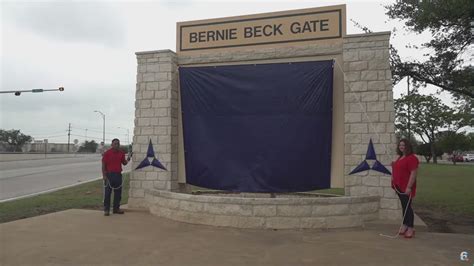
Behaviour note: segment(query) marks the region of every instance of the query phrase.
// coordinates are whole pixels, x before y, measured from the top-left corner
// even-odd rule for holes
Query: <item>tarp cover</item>
[[[333,62],[328,61],[310,62],[204,67],[180,67],[179,72],[182,104],[186,176],[187,183],[202,187],[223,190],[245,192],[285,192],[306,191],[330,187],[332,118]]]

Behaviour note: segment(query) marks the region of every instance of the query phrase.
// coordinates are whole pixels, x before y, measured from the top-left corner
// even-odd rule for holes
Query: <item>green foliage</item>
[[[99,180],[87,183],[86,183],[70,188],[65,189],[50,193],[8,202],[0,203],[0,223],[3,223],[20,219],[32,217],[49,213],[75,208],[103,210],[102,202],[103,196],[103,180]],[[128,202],[129,182],[129,174],[124,174],[124,183],[122,191],[122,197],[121,204],[125,204]]]
[[[13,152],[21,152],[21,149],[23,145],[27,143],[32,141],[32,137],[28,135],[26,135],[20,132],[20,130],[6,130],[0,129],[0,142],[4,142],[8,144],[8,151]]]
[[[424,156],[425,159],[428,164],[433,157],[433,155],[431,150],[431,146],[429,143],[426,143],[418,145],[414,148],[416,154]],[[444,151],[436,145],[434,145],[435,152],[435,156],[439,157],[440,156],[444,153]]]
[[[468,215],[474,218],[474,193],[471,192],[474,185],[474,166],[470,165],[446,165],[420,164],[417,180],[417,194],[414,201],[415,209],[424,207],[439,213],[449,214],[452,218],[458,215]]]
[[[88,141],[86,140],[79,148],[78,152],[88,152],[95,153],[97,149],[98,145],[94,140]]]
[[[386,6],[388,18],[404,21],[406,29],[418,33],[429,31],[433,37],[429,42],[422,43],[422,48],[411,46],[415,49],[423,49],[426,60],[422,62],[417,60],[402,62],[397,52],[392,46],[391,53],[392,73],[396,82],[407,76],[413,78],[416,84],[421,85],[430,84],[450,92],[458,99],[468,100],[474,98],[474,68],[463,64],[463,58],[473,40],[470,30],[470,23],[471,19],[469,6],[473,6],[470,0],[460,0],[408,1],[397,1],[393,4]]]
[[[460,154],[458,153],[464,151],[468,151],[471,149],[471,145],[469,136],[466,135],[461,133],[457,133],[453,131],[446,131],[444,132],[440,132],[438,135],[438,144],[440,148],[449,154]]]
[[[467,123],[466,117],[464,113],[457,112],[453,109],[441,102],[441,100],[432,96],[428,96],[416,94],[411,94],[396,100],[395,101],[396,118],[395,125],[398,131],[403,132],[408,132],[409,126],[412,133],[420,136],[424,143],[430,143],[431,155],[435,163],[437,162],[435,154],[436,152],[434,145],[437,139],[437,134],[441,129],[448,128],[454,129],[454,131],[463,126]]]

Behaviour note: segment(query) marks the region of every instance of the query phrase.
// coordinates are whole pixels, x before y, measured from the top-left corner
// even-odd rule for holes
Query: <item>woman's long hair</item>
[[[397,154],[400,156],[413,154],[413,147],[411,143],[408,139],[402,138],[404,139],[400,139],[397,145],[396,151],[397,149]],[[399,145],[402,141],[405,145],[405,151],[404,153],[400,151],[399,146]]]

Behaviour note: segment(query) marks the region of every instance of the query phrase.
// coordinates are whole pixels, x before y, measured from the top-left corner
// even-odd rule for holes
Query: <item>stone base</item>
[[[267,198],[257,197],[239,197],[195,195],[156,190],[145,190],[145,198],[151,214],[182,222],[197,224],[242,228],[281,229],[320,229],[361,227],[365,221],[377,220],[379,216],[379,205],[380,197],[376,196],[350,197],[345,196],[337,197],[310,197],[306,196],[300,197]]]

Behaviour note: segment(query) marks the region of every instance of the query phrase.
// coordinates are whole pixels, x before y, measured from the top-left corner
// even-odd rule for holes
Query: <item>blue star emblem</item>
[[[167,170],[156,158],[151,139],[150,139],[146,158],[134,169],[137,170],[151,165],[152,166],[165,170]]]
[[[391,175],[391,173],[381,162],[377,160],[375,152],[371,138],[367,149],[366,158],[354,169],[348,174],[350,175],[364,171],[371,170],[369,169],[382,173],[386,174]],[[375,160],[375,161],[371,168],[367,161],[368,160]]]

